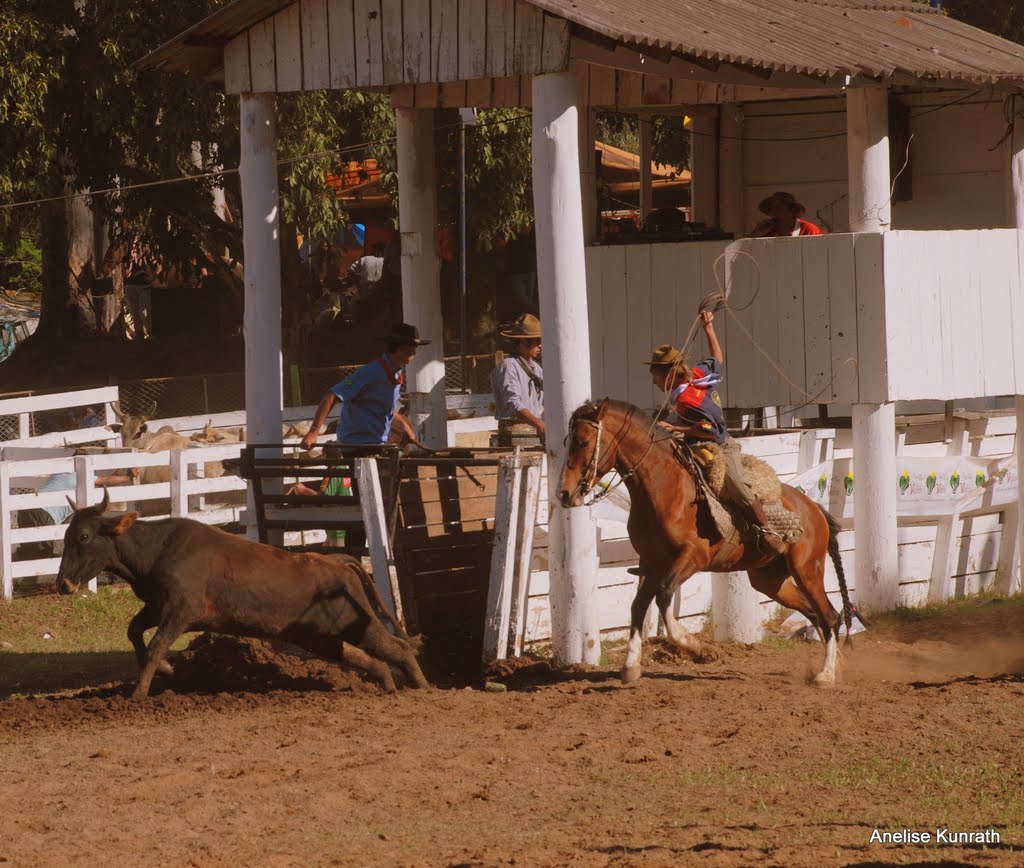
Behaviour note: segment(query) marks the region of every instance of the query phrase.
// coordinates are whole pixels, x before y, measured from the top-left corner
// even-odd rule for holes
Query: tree
[[[945,9],[951,16],[974,26],[999,35],[1007,39],[1024,44],[1024,0],[1002,0],[998,3],[991,0],[948,0]]]

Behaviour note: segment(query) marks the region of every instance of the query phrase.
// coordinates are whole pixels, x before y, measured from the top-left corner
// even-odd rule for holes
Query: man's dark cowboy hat
[[[431,339],[421,339],[417,327],[413,325],[405,323],[396,323],[391,328],[390,334],[380,339],[390,344],[423,346],[431,343]]]
[[[539,339],[542,337],[540,320],[532,314],[526,313],[517,318],[515,322],[500,332],[501,337],[516,339]]]
[[[680,350],[667,343],[659,345],[653,352],[651,360],[643,363],[645,365],[649,367],[661,367],[678,366],[685,367],[687,363],[685,357]]]
[[[797,212],[797,217],[803,217],[806,213],[806,207],[795,198],[791,193],[783,191],[778,191],[762,200],[759,205],[759,210],[766,215],[770,214],[772,204],[776,201],[793,209]]]

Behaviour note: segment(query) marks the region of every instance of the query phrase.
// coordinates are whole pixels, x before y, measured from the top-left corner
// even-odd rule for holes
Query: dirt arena
[[[658,644],[645,649],[646,675],[635,687],[620,687],[613,668],[554,673],[542,662],[505,673],[506,692],[452,688],[385,696],[374,686],[328,664],[275,653],[262,644],[200,639],[177,658],[178,672],[148,702],[131,703],[126,682],[95,683],[57,694],[31,696],[31,684],[0,701],[0,863],[15,865],[600,865],[814,866],[818,865],[931,864],[1024,865],[1024,605],[992,602],[964,614],[872,631],[845,655],[842,686],[823,692],[805,684],[822,651],[815,642],[720,647],[718,661],[700,665],[679,660]],[[938,827],[957,833],[996,830],[1000,844],[934,844]],[[874,830],[931,832],[928,846],[871,844]]]

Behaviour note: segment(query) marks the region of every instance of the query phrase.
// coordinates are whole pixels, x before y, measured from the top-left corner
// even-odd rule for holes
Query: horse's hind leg
[[[708,659],[699,638],[683,627],[671,613],[670,608],[675,592],[678,587],[678,583],[672,583],[667,587],[662,588],[657,594],[657,603],[668,638],[677,647],[695,661],[699,661]]]
[[[838,654],[838,633],[840,617],[827,596],[824,585],[824,551],[816,555],[812,551],[795,545],[787,555],[791,570],[791,574],[802,595],[810,602],[816,616],[813,620],[818,628],[825,646],[825,661],[822,669],[815,677],[814,682],[817,686],[828,687],[835,685]]]

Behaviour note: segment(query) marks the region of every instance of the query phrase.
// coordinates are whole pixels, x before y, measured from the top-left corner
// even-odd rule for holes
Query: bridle
[[[599,417],[597,421],[581,416],[573,421],[567,440],[581,421],[596,428],[596,435],[593,453],[585,471],[570,496],[570,500],[579,497],[585,497],[597,484],[599,479],[612,469],[611,467],[599,472],[603,420]],[[652,435],[648,447],[634,466],[620,476],[617,482],[601,489],[589,502],[585,502],[583,506],[592,506],[605,497],[635,474],[654,446],[655,439]],[[626,428],[626,424],[637,408],[631,407],[623,422],[622,430]],[[617,442],[618,434],[612,445]]]

